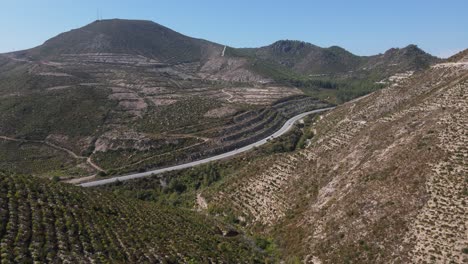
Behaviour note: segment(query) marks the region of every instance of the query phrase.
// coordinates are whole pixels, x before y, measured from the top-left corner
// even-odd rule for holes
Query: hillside
[[[50,178],[57,177],[63,180],[80,177],[92,177],[109,174],[114,175],[184,162],[241,146],[265,135],[276,128],[295,111],[312,109],[328,105],[313,98],[303,99],[300,90],[282,85],[227,81],[199,77],[199,68],[212,56],[221,58],[222,46],[185,36],[152,22],[128,20],[104,20],[94,22],[82,28],[64,33],[33,49],[0,56],[0,169]],[[294,109],[284,114],[271,107],[277,100],[291,100]]]
[[[232,214],[237,221],[255,231],[275,238],[285,260],[300,260],[309,263],[464,263],[468,260],[467,219],[467,167],[468,67],[464,56],[458,55],[447,63],[437,64],[429,69],[406,78],[401,78],[393,85],[370,95],[347,103],[320,117],[309,128],[314,137],[310,145],[303,150],[266,157],[247,166],[218,186],[202,192],[199,196],[204,198],[211,212]]]
[[[414,44],[403,48],[393,48],[382,54],[370,56],[357,56],[338,46],[323,48],[303,41],[281,40],[268,46],[257,48],[247,48],[241,49],[227,48],[225,61],[230,60],[236,60],[238,65],[242,61],[242,66],[237,65],[236,71],[240,68],[264,77],[268,81],[299,88],[307,95],[336,104],[340,104],[355,98],[380,89],[385,85],[393,83],[395,79],[421,71],[442,60],[423,51]],[[223,76],[214,75],[219,78]]]
[[[384,76],[400,71],[417,70],[418,61],[426,61],[425,68],[434,59],[417,48],[396,50],[372,60],[354,55],[338,47],[322,48],[302,42],[280,41],[270,46],[256,49],[234,49],[203,40],[188,37],[151,21],[110,19],[97,21],[78,29],[63,33],[32,49],[0,55],[0,169],[50,178],[57,177],[63,180],[113,175],[146,170],[190,161],[243,146],[277,129],[285,119],[296,113],[345,102],[381,88],[381,78],[369,77],[372,71],[350,75],[349,71],[368,64],[380,72],[386,71],[389,63],[406,65],[390,69]],[[310,77],[314,73],[333,72],[332,75]],[[284,101],[289,101],[279,109],[274,105]],[[416,61],[415,56],[423,58]]]
[[[162,263],[170,263],[193,262],[197,263],[218,262],[230,263],[237,262],[253,262],[262,260],[262,254],[256,250],[248,239],[231,228],[192,211],[163,207],[153,204],[120,197],[110,193],[93,191],[64,184],[47,181],[28,176],[8,175],[1,173],[0,178],[0,217],[1,221],[0,234],[1,263]]]

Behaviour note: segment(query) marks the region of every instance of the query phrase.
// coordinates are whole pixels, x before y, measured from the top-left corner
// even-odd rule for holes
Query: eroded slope
[[[258,164],[251,164],[239,177],[226,183],[222,192],[204,192],[209,205],[235,212],[239,220],[255,230],[275,236],[286,259],[298,257],[308,263],[345,263],[349,262],[370,263],[401,262],[405,263],[450,262],[461,263],[467,260],[467,158],[466,147],[468,142],[466,137],[468,110],[468,68],[466,63],[457,62],[437,65],[426,71],[401,80],[397,84],[366,97],[346,104],[319,118],[311,128],[316,136],[308,148],[297,153],[268,158]]]

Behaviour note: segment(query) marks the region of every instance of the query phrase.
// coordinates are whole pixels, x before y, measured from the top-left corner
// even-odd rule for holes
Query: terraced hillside
[[[30,166],[22,167],[22,160],[2,159],[0,166],[16,172],[58,176],[63,178],[92,175],[105,170],[115,174],[122,170],[135,170],[158,166],[177,159],[190,159],[189,155],[204,147],[215,148],[223,147],[226,140],[207,137],[208,131],[231,125],[237,115],[251,111],[256,113],[281,98],[302,94],[297,88],[269,85],[252,85],[200,79],[196,75],[197,63],[183,63],[173,64],[161,63],[141,55],[105,53],[64,54],[51,60],[18,59],[17,54],[4,57],[0,77],[0,133],[2,144],[9,144],[8,150],[20,152],[20,146],[13,150],[15,140],[30,144],[42,144],[46,150],[52,144],[62,149],[58,154],[62,160],[70,160],[70,166],[56,167],[39,171]],[[263,127],[251,128],[252,135]],[[32,149],[25,155],[35,157]],[[276,118],[275,125],[281,120]],[[256,122],[264,121],[259,118]]]
[[[8,171],[60,178],[66,180],[83,176],[89,179],[97,175],[126,173],[188,161],[239,147],[268,134],[294,113],[310,110],[329,104],[337,104],[379,89],[386,80],[349,75],[352,68],[366,64],[367,68],[386,69],[389,63],[396,65],[385,76],[401,71],[417,71],[437,60],[415,47],[392,51],[371,60],[356,56],[336,47],[324,49],[304,43],[284,41],[270,47],[251,50],[234,49],[204,40],[188,37],[150,21],[112,19],[99,21],[61,34],[32,49],[0,55],[0,144],[7,146],[1,154],[0,166]],[[317,79],[307,75],[332,70],[333,75]],[[23,153],[32,163],[27,163],[12,152]],[[290,98],[289,103],[276,103]],[[306,93],[310,99],[299,98]],[[39,168],[41,159],[45,165]],[[314,72],[301,71],[306,68]],[[64,161],[62,167],[57,160]]]
[[[73,55],[66,54],[61,62],[16,61],[10,58],[5,68],[13,68],[14,73],[4,72],[4,97],[0,99],[1,119],[0,131],[4,144],[11,144],[9,150],[14,151],[12,142],[43,144],[44,149],[55,145],[61,160],[70,160],[70,166],[56,167],[39,171],[29,166],[24,167],[21,159],[3,159],[1,165],[13,172],[31,173],[65,178],[94,175],[99,172],[114,174],[140,170],[189,161],[242,146],[267,135],[279,127],[283,121],[297,113],[322,107],[328,105],[315,99],[302,97],[299,90],[291,87],[271,86],[242,87],[232,83],[204,80],[186,76],[187,69],[179,71],[170,66],[157,64],[137,56],[109,54],[97,54]],[[277,100],[287,100],[281,104],[270,106]],[[32,150],[27,156],[35,157]],[[26,76],[24,83],[19,76]],[[19,145],[16,151],[21,151]]]
[[[2,173],[0,177],[0,217],[1,221],[0,232],[0,258],[2,263],[173,263],[241,262],[248,263],[264,261],[261,253],[255,249],[247,238],[230,227],[191,211],[163,207],[150,203],[124,198],[105,192],[97,192],[27,176],[9,175]]]
[[[231,117],[221,124],[213,124],[209,127],[205,124],[188,126],[184,128],[186,131],[190,130],[191,136],[200,139],[185,147],[166,150],[162,149],[151,151],[125,151],[120,150],[104,152],[96,152],[94,155],[105,170],[111,169],[120,168],[120,172],[134,171],[142,168],[146,170],[160,166],[173,165],[178,163],[189,162],[233,150],[242,147],[269,136],[282,127],[285,121],[297,114],[319,108],[323,108],[329,105],[309,97],[299,96],[285,99],[281,102],[276,103],[271,107],[264,108],[257,110],[242,112]],[[177,135],[178,129],[171,132]],[[99,139],[96,144],[100,144]]]
[[[347,103],[320,117],[309,130],[315,135],[308,148],[289,154],[279,154],[251,164],[217,188],[200,193],[211,212],[233,214],[238,222],[256,231],[275,238],[285,260],[301,260],[308,263],[464,263],[468,260],[467,219],[468,159],[467,147],[468,101],[468,69],[466,56],[460,55],[446,63],[438,64],[423,72],[400,78],[394,85],[357,100]]]

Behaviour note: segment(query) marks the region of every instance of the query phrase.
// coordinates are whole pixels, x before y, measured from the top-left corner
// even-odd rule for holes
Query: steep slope
[[[204,263],[213,262],[235,263],[261,261],[261,254],[252,248],[249,241],[229,228],[206,217],[187,210],[161,207],[154,204],[119,197],[109,193],[92,191],[63,184],[17,175],[11,176],[1,173],[0,178],[0,217],[1,221],[0,232],[1,263],[171,263],[194,262]],[[230,231],[230,237],[222,236]]]
[[[439,64],[368,96],[345,104],[317,119],[316,123],[310,128],[315,136],[309,147],[297,153],[274,156],[246,167],[239,175],[227,182],[216,191],[202,193],[210,207],[236,214],[239,220],[253,229],[275,237],[286,259],[301,259],[308,263],[465,263],[468,259],[467,218],[468,160],[467,146],[468,106],[468,65],[463,57],[452,62]]]
[[[68,54],[111,53],[139,55],[162,62],[171,63],[175,63],[199,61],[210,54],[213,50],[221,52],[221,46],[204,40],[191,38],[178,33],[170,29],[150,21],[110,19],[112,20],[99,20],[81,28],[72,30],[61,34],[47,41],[42,45],[32,49],[17,53],[29,57],[41,59],[50,58],[56,58],[60,56]]]

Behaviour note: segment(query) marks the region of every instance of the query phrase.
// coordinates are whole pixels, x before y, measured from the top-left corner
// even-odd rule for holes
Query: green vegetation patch
[[[5,94],[23,92],[36,92],[47,88],[64,85],[72,85],[80,83],[82,79],[78,77],[74,76],[57,76],[37,75],[29,73],[30,65],[26,64],[22,65],[16,63],[12,63],[11,66],[5,66],[1,68],[0,77],[0,93]]]
[[[347,78],[343,79],[336,79],[327,77],[317,78],[318,77],[312,78],[312,77],[306,80],[291,80],[291,83],[301,89],[306,94],[336,104],[340,104],[365,95],[383,88],[383,84],[378,84],[372,79]]]
[[[24,143],[1,140],[0,138],[0,171],[6,171],[24,174],[33,174],[39,176],[51,178],[55,176],[60,177],[79,176],[86,175],[86,170],[76,166],[85,161],[83,160],[77,160],[71,157],[66,153],[52,148],[44,144],[36,143]]]
[[[160,204],[188,208],[193,208],[196,196],[196,192],[217,183],[229,175],[231,175],[242,167],[243,161],[239,159],[235,159],[224,162],[216,162],[180,171],[169,172],[162,175],[156,175],[152,177],[117,183],[112,185],[97,187],[100,189],[112,190],[117,195],[130,197],[148,201],[152,201]]]
[[[17,97],[9,97],[0,99],[0,131],[5,134],[13,134],[17,136],[32,139],[43,139],[50,134],[64,134],[70,136],[87,136],[94,135],[101,128],[105,121],[108,112],[114,103],[107,99],[108,94],[106,90],[97,88],[80,86],[73,89],[68,89],[65,91],[60,91]]]

